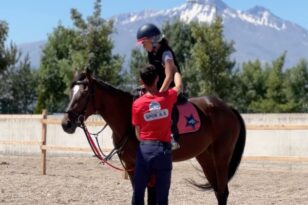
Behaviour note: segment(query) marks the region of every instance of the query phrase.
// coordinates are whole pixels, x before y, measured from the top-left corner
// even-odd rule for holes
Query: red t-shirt
[[[171,115],[173,106],[177,99],[177,92],[173,89],[169,89],[169,90],[158,94],[154,96],[146,95],[146,94],[137,99],[133,104],[132,109],[132,121],[133,125],[137,125],[140,126],[140,139],[145,140],[157,140],[167,142],[171,142]]]

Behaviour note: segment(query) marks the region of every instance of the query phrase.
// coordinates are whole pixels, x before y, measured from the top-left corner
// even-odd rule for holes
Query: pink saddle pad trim
[[[179,117],[177,125],[179,133],[180,134],[195,132],[199,130],[200,126],[200,119],[198,113],[196,109],[191,102],[187,102],[187,103],[179,105],[177,105],[177,106],[179,113]]]

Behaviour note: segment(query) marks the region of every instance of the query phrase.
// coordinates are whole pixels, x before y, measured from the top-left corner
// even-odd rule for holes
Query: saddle
[[[177,132],[178,134],[182,134],[195,132],[199,130],[200,128],[201,123],[199,115],[195,107],[192,103],[188,101],[186,97],[181,94],[178,96],[178,100],[172,112],[172,116],[173,126],[177,125],[176,126],[177,131],[173,129],[173,132]]]

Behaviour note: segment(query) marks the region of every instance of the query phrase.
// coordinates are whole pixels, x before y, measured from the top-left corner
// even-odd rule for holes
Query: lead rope
[[[90,133],[88,131],[83,121],[81,123],[81,127],[83,130],[86,136],[88,142],[95,156],[100,160],[102,164],[106,164],[111,167],[117,170],[122,171],[130,172],[134,170],[135,169],[128,169],[124,168],[124,169],[117,167],[109,163],[108,160],[110,160],[114,154],[119,153],[117,152],[122,151],[124,145],[126,144],[127,140],[121,145],[119,149],[115,148],[104,158],[102,155],[104,155],[100,147],[98,149],[92,138]],[[121,163],[123,167],[125,167],[121,159],[119,158]],[[107,123],[102,130],[100,132],[104,130],[107,125]]]

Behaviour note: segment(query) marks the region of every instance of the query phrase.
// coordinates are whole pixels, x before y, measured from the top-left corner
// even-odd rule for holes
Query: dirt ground
[[[122,172],[120,172],[98,163],[97,159],[89,157],[72,158],[66,157],[47,157],[47,175],[40,175],[40,157],[10,156],[0,156],[0,204],[67,204],[89,204],[114,205],[131,204],[132,189],[129,180],[124,180]],[[285,205],[296,204],[308,204],[308,169],[303,169],[299,171],[290,169],[283,165],[266,166],[251,162],[243,162],[237,173],[230,183],[229,188],[230,192],[228,204],[254,204],[281,204]],[[216,200],[213,192],[204,192],[196,189],[186,182],[186,179],[192,178],[199,182],[204,180],[199,174],[194,167],[195,161],[191,161],[176,163],[174,165],[169,201],[170,205],[185,205],[216,204]],[[112,161],[113,164],[120,165],[118,161]]]

